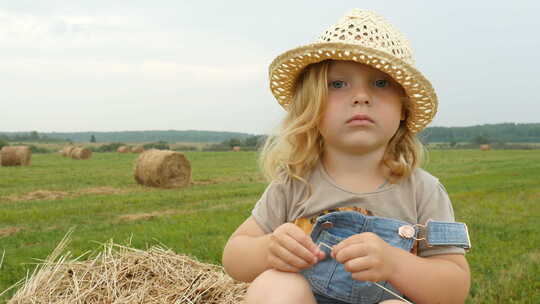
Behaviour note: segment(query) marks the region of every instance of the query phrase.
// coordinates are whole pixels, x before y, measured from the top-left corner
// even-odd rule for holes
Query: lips
[[[347,119],[347,123],[355,123],[359,122],[370,123],[374,123],[373,119],[367,115],[365,114],[359,114],[355,115],[348,120]]]

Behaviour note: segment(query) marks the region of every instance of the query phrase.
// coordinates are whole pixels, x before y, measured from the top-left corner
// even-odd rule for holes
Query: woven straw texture
[[[270,88],[277,101],[286,109],[293,99],[296,81],[301,73],[308,65],[326,60],[342,60],[353,61],[369,65],[393,77],[404,89],[410,100],[407,122],[408,129],[415,133],[420,131],[431,122],[437,110],[438,103],[436,94],[431,84],[414,66],[413,53],[408,41],[399,31],[382,17],[370,11],[354,9],[343,17],[339,22],[325,31],[315,43],[299,47],[286,52],[274,59],[269,68]]]

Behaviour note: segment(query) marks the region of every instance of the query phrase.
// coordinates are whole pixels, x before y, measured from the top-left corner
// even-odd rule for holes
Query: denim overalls
[[[318,217],[311,233],[312,240],[318,245],[322,243],[332,246],[353,235],[365,232],[370,232],[374,233],[391,245],[405,250],[410,251],[415,241],[419,239],[419,235],[424,237],[429,246],[442,245],[451,245],[468,249],[470,245],[467,229],[464,223],[430,221],[425,225],[412,225],[406,222],[394,219],[367,215],[352,211],[340,211],[331,213]],[[319,302],[325,302],[321,298],[338,300],[346,303],[357,304],[377,303],[387,299],[395,299],[396,297],[371,282],[353,280],[350,273],[345,270],[343,265],[331,258],[329,249],[324,246],[318,246],[326,253],[326,258],[310,268],[300,271],[309,282]],[[404,296],[387,282],[377,282],[381,285],[402,296]]]

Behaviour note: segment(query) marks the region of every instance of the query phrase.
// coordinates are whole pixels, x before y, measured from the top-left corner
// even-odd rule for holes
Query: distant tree
[[[29,138],[27,139],[34,141],[39,140],[39,135],[37,131],[32,131],[31,133],[30,131]]]
[[[154,149],[165,150],[169,150],[170,148],[170,147],[166,141],[164,141],[160,140],[160,141],[154,143],[150,143],[146,144],[143,146],[145,150]]]
[[[223,142],[227,145],[232,148],[232,147],[236,146],[240,146],[242,145],[242,141],[241,140],[236,138],[231,138],[233,139],[228,139],[230,140]]]
[[[472,142],[476,144],[489,144],[490,142],[490,140],[486,137],[482,135],[479,135],[475,137]]]
[[[96,141],[95,135],[93,134],[92,133],[90,140],[91,143],[95,143]]]
[[[244,145],[250,147],[257,147],[264,142],[265,138],[265,136],[260,135],[258,136],[251,136],[244,139]]]
[[[115,142],[113,143],[105,144],[93,149],[91,149],[95,152],[116,152],[117,150],[120,146],[124,146],[126,144],[119,142]]]
[[[5,146],[8,146],[9,145],[8,142],[1,139],[0,140],[0,149]]]

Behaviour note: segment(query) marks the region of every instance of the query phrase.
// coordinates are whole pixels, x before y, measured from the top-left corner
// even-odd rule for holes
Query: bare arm
[[[249,217],[244,223],[239,226],[229,239],[226,245],[223,253],[222,262],[226,272],[232,277],[240,281],[251,282],[262,272],[270,268],[267,258],[268,245],[270,241],[270,234],[265,234],[252,217]]]
[[[265,234],[252,217],[250,217],[236,230],[230,238],[225,247],[223,255],[223,264],[227,273],[232,277],[241,281],[251,282],[260,274],[266,270],[272,268],[280,271],[291,272],[297,272],[303,269],[310,267],[319,260],[324,258],[324,254],[313,242],[309,236],[305,234],[303,230],[291,223],[284,223],[277,228],[270,234]]]
[[[419,257],[399,249],[395,260],[399,261],[394,274],[390,279],[391,283],[416,303],[464,303],[469,291],[470,285],[470,272],[468,264],[464,256],[459,254],[438,255],[425,258]]]
[[[463,303],[467,297],[470,285],[470,277],[469,268],[464,256],[457,254],[445,254],[425,258],[414,255],[400,248],[391,246],[375,234],[368,232],[357,234],[335,245],[332,251],[332,256],[339,262],[343,264],[345,269],[352,274],[352,279],[366,281],[388,281],[416,303]]]

